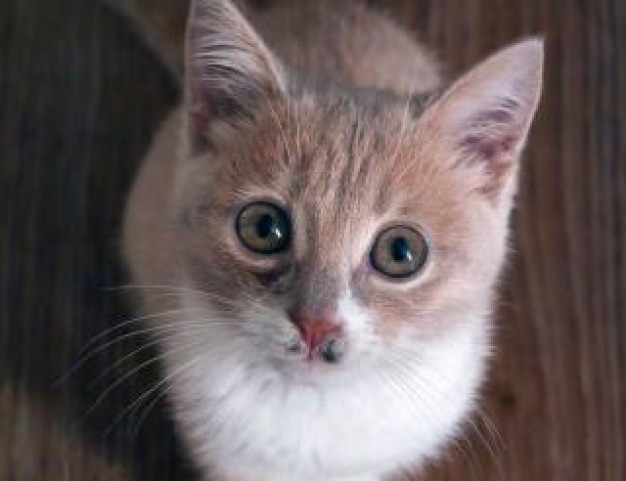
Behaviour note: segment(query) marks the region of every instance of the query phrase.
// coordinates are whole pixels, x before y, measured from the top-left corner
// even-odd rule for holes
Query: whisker
[[[97,397],[95,401],[80,419],[80,423],[84,422],[95,410],[103,401],[109,393],[129,378],[143,369],[161,360],[161,356],[155,356],[140,364],[124,375],[117,379],[111,384]]]
[[[157,355],[141,363],[122,376],[118,378],[111,384],[98,396],[96,400],[83,416],[81,422],[89,416],[101,403],[110,392],[132,376],[150,365],[161,360],[163,358],[159,355]],[[197,345],[204,345],[204,340],[194,343],[186,344],[170,350],[169,352],[177,352],[184,349],[188,349]]]
[[[419,394],[414,386],[405,379],[404,376],[399,375],[389,380],[398,392],[404,394],[409,402],[409,407],[419,399],[422,403],[428,401],[425,397]],[[472,478],[475,478],[476,466],[479,466],[478,459],[471,445],[463,435],[459,440],[453,439],[452,443],[460,452],[472,471]],[[406,367],[403,361],[396,358],[387,358],[386,360],[390,362],[406,374],[407,365]],[[430,413],[441,413],[440,406],[429,400],[428,405]],[[411,376],[412,382],[418,382],[421,389],[427,392],[429,388],[419,377]],[[470,452],[468,453],[464,447],[460,444],[460,440],[465,443]],[[415,408],[420,409],[419,404]],[[442,416],[433,414],[439,418]],[[419,418],[417,421],[422,422]]]
[[[487,450],[490,458],[494,464],[497,472],[497,479],[506,479],[505,470],[501,454],[504,450],[504,443],[500,435],[492,421],[488,417],[486,413],[481,409],[478,406],[475,411],[478,417],[487,430],[487,436],[484,436],[478,425],[477,425],[470,420],[471,426],[476,433],[480,440]]]
[[[492,433],[488,430],[489,437],[485,437],[484,433],[476,423],[470,417],[464,421],[476,434],[477,438],[487,451],[490,459],[494,464],[498,472],[498,477],[503,477],[504,473],[500,454],[501,452],[500,446],[493,437]],[[428,362],[425,358],[418,356],[420,362],[442,379],[451,385],[455,384],[435,366]],[[403,346],[399,343],[394,345],[396,349],[406,353],[414,355],[418,354],[413,346]],[[464,440],[472,452],[474,458],[477,457],[468,438]],[[487,416],[480,411],[479,411],[480,416]],[[397,351],[395,354],[398,355]]]
[[[146,407],[135,424],[134,428],[131,426],[129,430],[135,438],[138,436],[142,424],[148,417],[151,411],[158,403],[161,400],[166,396],[173,386],[171,383],[170,386],[166,387],[162,392],[155,396],[153,400]]]
[[[192,287],[176,285],[146,284],[124,284],[120,285],[103,287],[104,290],[113,292],[118,291],[131,291],[135,290],[140,291],[167,291],[164,293],[179,294],[192,294],[197,295],[205,299],[219,301],[226,304],[232,305],[236,305],[240,302],[240,298],[236,300],[227,298],[217,294]]]
[[[482,421],[490,435],[496,444],[497,448],[499,452],[503,452],[506,448],[506,444],[503,439],[496,426],[484,410],[477,406],[476,411],[478,416]]]
[[[122,411],[113,421],[108,429],[104,432],[104,437],[108,436],[112,430],[124,417],[128,413],[143,402],[149,396],[174,377],[190,369],[204,359],[200,357],[197,357],[183,364],[182,366],[175,370],[165,377],[154,386],[145,392]]]
[[[391,387],[406,398],[409,403],[409,408],[412,410],[411,415],[415,416],[420,413],[416,422],[421,423],[423,422],[421,410],[421,405],[428,401],[420,395],[410,383],[404,379],[404,376],[390,376],[389,381]],[[453,439],[452,443],[461,453],[471,467],[473,473],[476,462],[475,454],[469,444],[470,455],[460,443],[461,440],[467,444],[466,439],[462,438],[459,440]],[[435,414],[441,411],[440,407],[432,402],[428,402],[429,409],[428,412],[439,418],[442,416]],[[427,391],[427,387],[418,378],[417,380],[425,391]]]
[[[93,348],[86,352],[82,351],[84,354],[52,385],[56,388],[65,382],[90,360],[94,358],[99,353],[116,344],[128,339],[153,333],[169,333],[178,331],[186,327],[194,327],[207,329],[219,325],[228,325],[232,323],[226,320],[222,321],[218,321],[211,319],[202,319],[192,322],[179,321],[137,329],[131,332],[120,335],[111,340]]]
[[[107,374],[119,367],[124,361],[141,352],[154,346],[163,343],[167,338],[174,339],[176,336],[171,335],[171,332],[184,328],[184,335],[208,333],[208,327],[213,327],[217,325],[230,325],[231,321],[225,321],[221,323],[216,322],[202,323],[202,320],[197,322],[179,323],[173,323],[162,326],[158,326],[157,335],[153,339],[119,359],[112,365],[106,369],[88,385],[88,389],[95,384]],[[161,333],[169,335],[166,337],[156,337]],[[142,333],[145,333],[145,329]]]
[[[108,394],[132,376],[148,366],[161,360],[163,356],[157,355],[141,363],[122,376],[118,378],[113,382],[100,394],[92,405],[81,418],[81,422],[89,416],[102,402]],[[187,350],[194,347],[206,345],[206,339],[196,340],[193,342],[189,342],[173,348],[168,349],[168,353],[172,353]],[[191,332],[187,331],[184,333],[187,334]]]
[[[108,342],[89,351],[83,355],[53,383],[53,388],[58,388],[63,384],[89,361],[95,357],[99,353],[111,346],[127,339],[145,334],[146,329],[142,329],[134,332],[124,334]]]
[[[96,342],[111,333],[127,326],[152,319],[178,314],[182,314],[188,312],[187,309],[173,309],[156,313],[144,315],[132,318],[115,325],[94,336],[87,341],[81,349],[83,352]]]

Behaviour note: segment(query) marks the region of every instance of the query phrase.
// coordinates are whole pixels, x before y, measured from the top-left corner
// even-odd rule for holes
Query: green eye
[[[383,231],[378,235],[370,254],[370,260],[373,267],[385,276],[398,279],[407,278],[415,274],[423,268],[428,257],[428,243],[425,237],[419,230],[404,226],[394,226]]]
[[[291,228],[289,218],[283,210],[273,204],[266,202],[257,202],[244,207],[237,216],[236,225],[237,234],[243,245],[251,251],[260,254],[274,254],[282,252],[289,248],[291,239]]]

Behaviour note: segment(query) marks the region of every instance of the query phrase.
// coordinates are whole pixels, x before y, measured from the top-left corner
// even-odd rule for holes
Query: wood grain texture
[[[88,345],[89,340],[131,316],[123,290],[110,289],[125,282],[118,254],[118,229],[125,192],[153,130],[177,96],[176,85],[124,20],[94,0],[19,0],[0,4],[0,480],[194,480],[160,401],[142,418],[155,396],[132,403],[157,382],[150,349],[128,356],[147,340],[127,325]],[[626,477],[626,62],[626,2],[619,0],[370,0],[411,28],[438,53],[451,78],[494,49],[526,34],[543,34],[547,42],[545,91],[525,160],[523,184],[514,221],[513,256],[505,276],[498,315],[497,350],[480,412],[466,428],[467,437],[450,448],[444,459],[434,462],[419,479],[466,481],[623,481]],[[54,383],[81,355],[87,344],[94,355],[61,381]]]

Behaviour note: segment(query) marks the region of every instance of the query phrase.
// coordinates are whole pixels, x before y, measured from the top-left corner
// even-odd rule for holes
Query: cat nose
[[[314,313],[302,310],[295,310],[289,314],[290,320],[298,328],[302,340],[306,345],[309,351],[310,356],[317,354],[321,356],[326,362],[337,362],[341,356],[340,348],[343,344],[341,340],[343,333],[343,329],[336,314],[329,310],[325,310],[318,313]]]

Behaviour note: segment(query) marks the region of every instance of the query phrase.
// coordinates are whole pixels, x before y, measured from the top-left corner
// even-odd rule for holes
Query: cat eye
[[[291,241],[291,228],[289,219],[287,215],[282,209],[275,205],[268,202],[257,202],[244,207],[237,216],[236,225],[237,235],[244,246],[251,251],[260,254],[266,255],[279,253],[288,249]]]
[[[424,266],[428,257],[428,243],[426,237],[418,229],[405,226],[393,226],[381,232],[375,242],[370,253],[370,262],[375,269],[387,277],[398,279],[408,278],[420,271]]]

